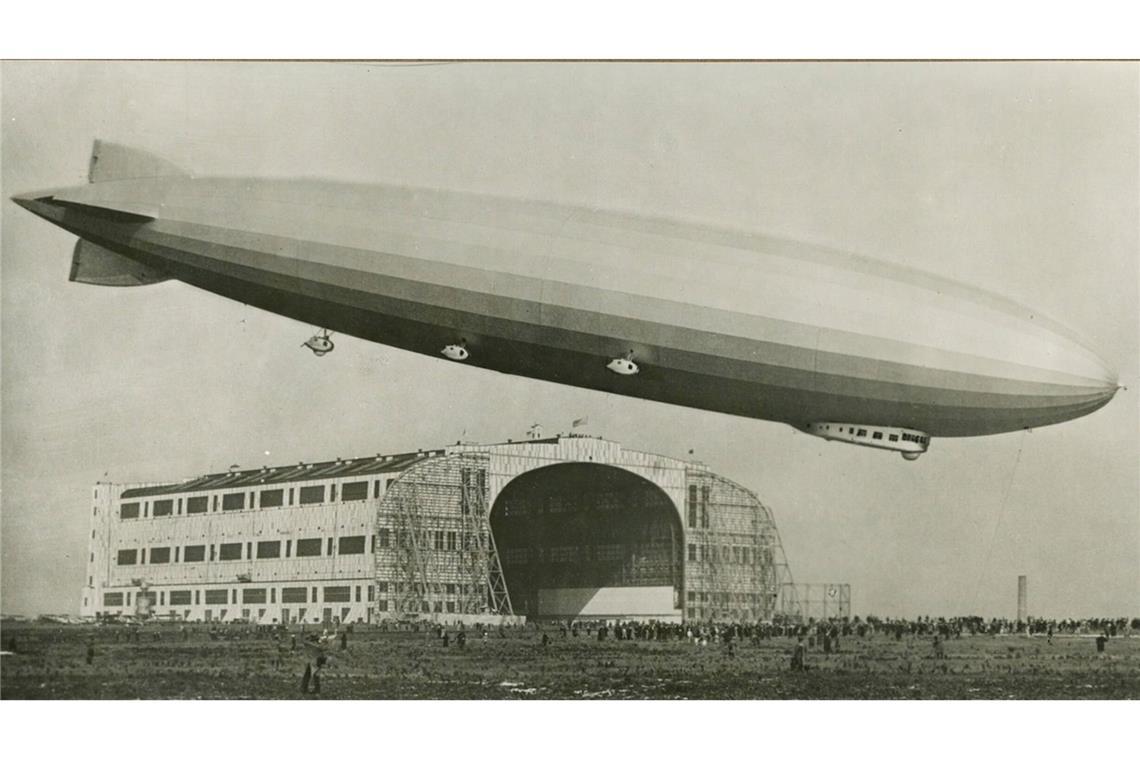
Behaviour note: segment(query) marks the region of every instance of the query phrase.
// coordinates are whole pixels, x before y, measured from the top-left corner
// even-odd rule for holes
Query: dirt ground
[[[900,642],[882,634],[842,639],[840,652],[825,656],[818,647],[808,651],[806,672],[789,671],[794,638],[738,642],[733,651],[722,643],[702,647],[683,642],[621,641],[566,637],[550,627],[548,647],[534,629],[489,632],[486,639],[471,631],[465,648],[457,647],[453,631],[449,647],[429,633],[355,630],[342,653],[337,642],[321,678],[321,695],[301,695],[299,688],[307,658],[301,645],[278,666],[276,642],[247,635],[214,642],[200,629],[183,641],[176,628],[143,627],[136,642],[130,628],[18,624],[0,630],[6,650],[14,636],[18,653],[3,656],[0,666],[0,699],[823,699],[1140,699],[1140,637],[1113,638],[1099,656],[1092,637],[1029,638],[1018,636],[966,636],[946,642],[944,659],[935,659],[930,637],[906,637]],[[95,642],[93,664],[85,664],[88,641]]]

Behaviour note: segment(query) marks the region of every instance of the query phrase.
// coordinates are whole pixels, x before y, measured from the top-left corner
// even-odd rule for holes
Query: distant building
[[[89,561],[81,609],[83,615],[142,615],[199,621],[304,622],[377,622],[384,619],[481,620],[513,615],[531,618],[628,618],[670,620],[765,620],[782,613],[779,594],[791,581],[773,516],[754,494],[696,462],[625,449],[619,444],[594,437],[567,435],[488,445],[460,444],[436,450],[213,474],[180,483],[141,486],[95,485]]]

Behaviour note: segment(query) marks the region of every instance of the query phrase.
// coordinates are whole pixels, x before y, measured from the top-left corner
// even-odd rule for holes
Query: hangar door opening
[[[594,463],[569,463],[554,465],[527,472],[508,483],[492,506],[490,521],[514,612],[533,618],[569,617],[602,618],[680,619],[683,580],[682,527],[673,503],[661,489],[644,478],[618,468]]]

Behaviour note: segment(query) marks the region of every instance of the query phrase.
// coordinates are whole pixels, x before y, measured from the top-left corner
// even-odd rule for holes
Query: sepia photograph
[[[1124,61],[7,60],[0,64],[2,388],[0,699],[13,700],[1135,700],[1140,690],[1140,63]]]

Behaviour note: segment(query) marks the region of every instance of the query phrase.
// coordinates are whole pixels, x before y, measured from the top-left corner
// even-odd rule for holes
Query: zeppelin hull
[[[506,272],[489,273],[472,266],[408,255],[407,251],[369,249],[190,220],[147,217],[131,211],[47,200],[24,200],[22,205],[93,243],[137,262],[159,277],[169,277],[250,305],[349,335],[439,358],[442,347],[462,340],[470,351],[466,364],[501,372],[661,402],[786,423],[805,429],[819,420],[846,420],[919,429],[935,436],[983,435],[1051,424],[1088,414],[1109,401],[1116,387],[1096,378],[1081,380],[1061,370],[1027,368],[950,349],[938,351],[931,361],[904,361],[903,356],[931,356],[930,348],[897,352],[888,338],[873,344],[864,336],[835,329],[608,288]],[[635,376],[620,376],[605,369],[609,360],[632,351],[641,371]],[[427,236],[415,244],[431,245]]]

